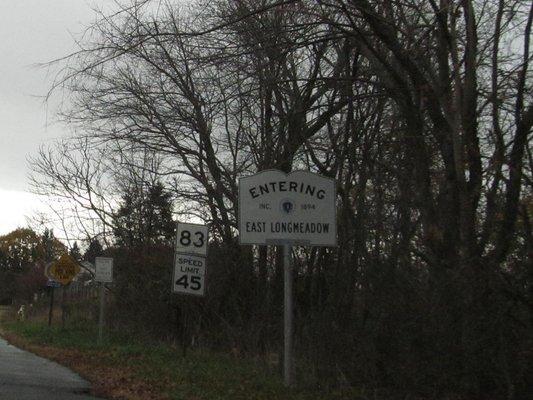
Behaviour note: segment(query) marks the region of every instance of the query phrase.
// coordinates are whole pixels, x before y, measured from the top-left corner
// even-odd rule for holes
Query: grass
[[[111,333],[101,345],[96,344],[96,326],[81,322],[70,323],[65,330],[58,327],[49,328],[44,321],[32,321],[20,322],[12,321],[3,324],[6,338],[14,344],[68,366],[78,372],[92,383],[95,395],[118,399],[171,400],[312,400],[325,399],[329,400],[356,399],[355,393],[322,393],[309,388],[288,389],[284,387],[281,378],[264,364],[254,360],[203,350],[190,351],[185,358],[181,350],[169,344],[144,340],[137,340],[131,335]]]

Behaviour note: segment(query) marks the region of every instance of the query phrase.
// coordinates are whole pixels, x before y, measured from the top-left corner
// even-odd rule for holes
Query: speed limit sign
[[[180,253],[195,254],[205,256],[207,255],[208,231],[207,226],[203,225],[187,223],[178,223],[177,227],[176,248],[176,253]]]
[[[207,261],[208,228],[204,225],[185,223],[178,223],[176,233],[176,242],[174,268],[172,288],[172,292],[180,294],[186,294],[204,296],[205,292],[205,281]]]
[[[205,283],[206,261],[205,257],[189,255],[187,254],[177,254],[175,260],[172,291],[175,293],[188,294],[203,296],[205,293]]]

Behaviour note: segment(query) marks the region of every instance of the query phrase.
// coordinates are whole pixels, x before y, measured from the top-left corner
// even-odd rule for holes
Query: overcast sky
[[[27,162],[28,156],[36,153],[40,145],[65,134],[67,129],[55,123],[53,101],[51,106],[44,106],[42,97],[50,87],[51,77],[45,69],[35,67],[35,64],[47,62],[70,53],[75,49],[73,36],[77,38],[94,19],[93,7],[105,0],[0,0],[0,200],[0,234],[4,234],[18,227],[25,225],[25,216],[38,206],[34,196],[27,193],[28,188],[27,177],[28,173]]]

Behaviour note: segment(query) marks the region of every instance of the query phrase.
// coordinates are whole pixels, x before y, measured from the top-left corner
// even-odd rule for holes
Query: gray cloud
[[[41,144],[64,134],[65,128],[53,123],[55,121],[54,110],[57,100],[53,100],[49,106],[45,107],[41,96],[45,95],[50,86],[52,77],[46,69],[36,68],[35,64],[47,62],[66,55],[75,49],[74,41],[71,35],[78,36],[94,18],[94,14],[89,3],[85,0],[1,0],[0,5],[0,80],[0,189],[23,190],[27,189],[26,177],[27,173],[26,159],[28,155],[34,154]]]

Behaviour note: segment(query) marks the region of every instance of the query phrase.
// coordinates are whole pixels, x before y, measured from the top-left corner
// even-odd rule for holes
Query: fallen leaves
[[[92,384],[91,395],[119,400],[170,400],[169,396],[164,393],[164,389],[150,381],[142,379],[137,369],[129,364],[125,358],[124,363],[110,351],[88,351],[66,348],[59,348],[33,343],[12,333],[5,333],[4,337],[10,343],[17,347],[21,348],[70,368]]]

